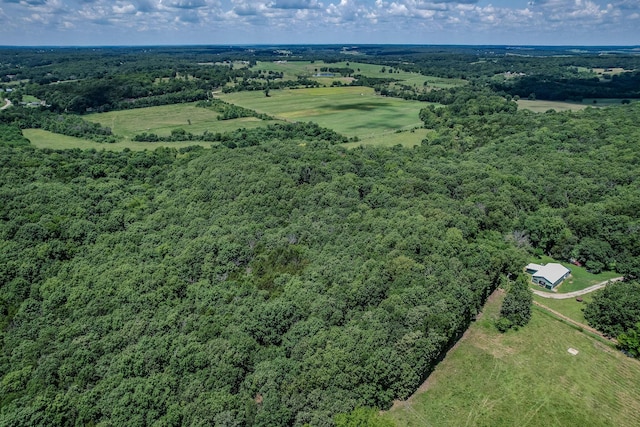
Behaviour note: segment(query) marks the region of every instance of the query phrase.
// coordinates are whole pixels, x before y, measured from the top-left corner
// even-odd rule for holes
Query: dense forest
[[[105,422],[145,425],[153,419],[176,425],[198,421],[223,425],[328,425],[333,415],[360,406],[387,407],[394,398],[407,397],[470,322],[487,296],[503,279],[521,270],[526,246],[556,255],[571,254],[637,274],[639,201],[636,123],[640,108],[630,106],[613,109],[536,115],[524,112],[467,117],[470,137],[455,123],[438,138],[412,150],[368,148],[349,150],[319,142],[302,147],[273,138],[253,147],[182,150],[158,149],[152,152],[45,151],[23,146],[2,148],[2,377],[2,415],[9,425]]]
[[[530,295],[521,273],[529,256],[546,254],[583,263],[590,271],[616,270],[632,282],[640,277],[640,103],[574,112],[520,112],[511,97],[477,80],[464,87],[438,91],[442,105],[425,107],[419,114],[429,135],[414,148],[344,147],[347,137],[310,123],[284,124],[210,135],[211,148],[193,147],[141,151],[69,150],[36,149],[22,136],[21,129],[59,125],[62,130],[84,129],[87,135],[117,137],[67,111],[15,107],[0,114],[0,425],[116,425],[319,426],[348,425],[350,419],[376,418],[372,408],[388,408],[394,399],[409,397],[472,322],[488,296],[501,285],[513,294],[503,307],[504,329],[526,323]],[[620,288],[612,286],[584,315],[613,335],[627,333],[632,339],[638,299],[627,298],[634,307],[609,323],[601,316]],[[252,111],[205,100],[201,105],[224,114],[252,115]],[[145,74],[163,67],[164,51],[138,71]],[[154,77],[158,86],[191,81],[176,75]],[[206,138],[177,130],[173,138]],[[119,66],[107,54],[103,59],[105,69]],[[318,56],[329,58],[331,51],[318,47]],[[388,52],[375,60],[388,60],[399,53]],[[242,56],[233,49],[224,54]]]

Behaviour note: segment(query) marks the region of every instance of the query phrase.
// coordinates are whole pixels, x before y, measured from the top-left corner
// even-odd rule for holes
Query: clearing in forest
[[[417,73],[404,71],[397,68],[382,65],[345,61],[333,63],[325,63],[321,61],[276,61],[272,62],[259,62],[251,69],[255,71],[261,70],[282,73],[285,80],[295,80],[299,77],[304,77],[317,81],[322,84],[331,85],[334,81],[349,82],[349,77],[330,72],[322,69],[344,69],[349,68],[354,70],[353,76],[358,75],[374,78],[388,78],[398,80],[398,84],[410,86],[417,88],[449,88],[466,84],[468,82],[461,79],[427,76]]]
[[[422,126],[419,116],[420,110],[429,104],[423,102],[411,101],[376,95],[373,89],[365,87],[329,87],[319,88],[272,90],[268,98],[261,92],[241,92],[220,94],[220,98],[228,102],[285,120],[306,122],[311,121],[349,137],[357,137],[363,140],[398,131],[407,130]],[[422,139],[417,139],[417,144]]]
[[[243,127],[252,128],[263,126],[269,123],[253,117],[228,120],[218,120],[217,118],[220,113],[206,108],[197,107],[195,102],[176,104],[92,114],[84,116],[86,120],[99,123],[103,126],[111,128],[114,134],[123,136],[127,139],[143,132],[154,133],[163,136],[169,135],[173,129],[181,128],[195,134],[200,134],[205,131],[214,132],[225,132],[235,130]]]
[[[465,336],[436,368],[429,378],[423,391],[416,393],[409,401],[398,403],[383,416],[399,426],[473,426],[556,425],[569,426],[592,425],[605,426],[640,425],[640,389],[636,386],[640,380],[640,362],[625,356],[620,352],[535,309],[530,324],[519,330],[501,334],[494,328],[493,321],[497,318],[502,298],[487,302],[484,316],[470,327]],[[578,349],[578,355],[569,354],[568,348]]]

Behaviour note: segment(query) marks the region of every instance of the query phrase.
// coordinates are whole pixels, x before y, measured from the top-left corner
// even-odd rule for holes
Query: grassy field
[[[195,103],[169,105],[93,114],[84,116],[85,119],[111,128],[114,134],[121,135],[128,139],[134,135],[144,132],[151,132],[163,136],[169,135],[173,129],[182,128],[194,134],[199,134],[207,130],[211,132],[224,132],[234,130],[242,127],[251,128],[264,126],[268,123],[255,118],[245,118],[221,121],[217,120],[218,112],[204,108],[196,107]]]
[[[425,103],[376,96],[370,88],[334,88],[325,88],[272,91],[268,98],[261,92],[245,92],[223,95],[224,100],[290,121],[312,121],[348,136],[358,136],[361,141],[348,144],[351,148],[361,145],[393,146],[398,144],[409,147],[420,144],[429,131],[421,128],[418,113]],[[226,132],[241,128],[253,128],[267,125],[275,121],[262,121],[255,118],[245,118],[222,121],[217,120],[217,111],[196,107],[194,103],[188,103],[92,114],[88,115],[84,119],[110,127],[115,134],[125,137],[122,141],[114,144],[102,144],[34,129],[24,131],[25,135],[38,147],[59,149],[68,148],[120,150],[126,148],[134,150],[152,149],[159,146],[173,146],[177,147],[198,144],[194,142],[176,143],[138,143],[131,140],[134,135],[144,132],[155,133],[162,136],[170,134],[172,130],[179,128],[198,134],[207,130],[211,132]],[[198,143],[209,147],[212,143]]]
[[[551,101],[541,100],[525,100],[521,99],[517,101],[518,109],[524,109],[529,110],[535,112],[545,112],[552,109],[556,111],[576,111],[581,110],[586,108],[587,106],[580,103],[574,102]]]
[[[306,61],[294,61],[292,62],[258,62],[253,70],[261,70],[279,72],[283,73],[285,79],[294,80],[299,76],[311,78],[323,84],[329,85],[335,80],[341,80],[337,77],[313,77],[319,73],[322,67],[339,68],[350,68],[354,70],[354,74],[361,74],[368,77],[384,77],[398,79],[403,84],[420,88],[427,82],[427,87],[438,88],[448,88],[468,83],[464,80],[460,79],[449,79],[430,76],[425,76],[418,73],[414,73],[397,70],[400,72],[388,73],[389,67],[384,67],[386,72],[381,72],[383,66],[349,61],[345,61],[327,64],[321,61],[317,61],[313,63]]]
[[[494,298],[486,305],[484,317],[472,325],[461,341],[436,368],[421,391],[406,402],[400,402],[382,416],[399,426],[624,426],[640,425],[640,363],[535,309],[530,324],[518,331],[501,334],[496,331],[493,322],[499,310],[501,298]],[[575,357],[567,352],[570,347],[580,352]]]
[[[271,96],[266,98],[262,92],[239,92],[219,95],[223,100],[279,118],[290,121],[312,121],[350,137],[357,136],[361,139],[373,138],[379,135],[402,129],[409,129],[422,125],[418,117],[419,111],[426,106],[426,103],[379,96],[370,88],[358,87],[331,87],[290,90],[270,91]]]
[[[585,306],[593,300],[593,296],[595,292],[581,296],[584,302],[577,302],[575,298],[565,299],[561,300],[544,298],[534,295],[534,300],[580,323],[588,324],[584,317],[582,310]]]
[[[533,263],[541,264],[554,263],[559,263],[571,270],[571,276],[558,286],[556,288],[556,293],[566,293],[581,290],[601,282],[620,276],[618,273],[607,271],[597,274],[589,273],[586,268],[576,266],[566,262],[561,262],[547,256],[543,256],[543,257],[530,260]],[[533,284],[531,285],[537,289],[542,289],[538,286]]]
[[[378,134],[368,138],[361,138],[360,141],[343,144],[346,148],[354,148],[360,146],[376,146],[389,147],[399,145],[410,148],[416,145],[420,145],[423,139],[429,134],[435,131],[421,128],[419,129],[411,129],[410,131],[394,132],[387,132]]]
[[[558,111],[578,111],[590,107],[604,107],[608,106],[621,105],[622,99],[613,98],[609,99],[595,99],[596,103],[595,104],[593,98],[585,99],[581,102],[568,102],[558,101],[536,100],[525,100],[521,99],[517,101],[519,109],[526,109],[535,112],[545,112],[551,109]],[[631,100],[631,102],[638,102],[635,100]]]
[[[148,150],[152,150],[158,147],[170,147],[179,148],[188,146],[199,145],[206,147],[211,147],[212,143],[208,142],[188,141],[190,142],[161,142],[157,143],[139,142],[135,142],[127,139],[117,143],[109,144],[103,144],[83,139],[62,135],[39,129],[27,129],[23,131],[24,136],[30,140],[33,145],[39,148],[60,149],[90,149],[116,151],[121,151],[126,148],[137,151]]]

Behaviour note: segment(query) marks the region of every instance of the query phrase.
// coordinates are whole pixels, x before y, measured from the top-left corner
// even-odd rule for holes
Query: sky
[[[455,44],[478,45],[640,45],[640,0],[492,0],[443,0],[439,1],[399,0],[114,0],[0,0],[0,46],[64,46],[273,44]]]

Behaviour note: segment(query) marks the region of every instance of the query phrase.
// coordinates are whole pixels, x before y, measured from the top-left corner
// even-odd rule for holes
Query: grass
[[[462,85],[468,83],[464,80],[460,79],[451,79],[427,76],[417,73],[401,71],[392,73],[381,73],[382,65],[378,65],[346,61],[328,64],[321,61],[317,61],[313,63],[309,61],[292,61],[287,63],[267,62],[258,62],[254,70],[261,70],[278,72],[282,72],[285,79],[294,80],[299,76],[311,78],[321,83],[330,85],[335,80],[341,80],[337,77],[314,77],[315,74],[319,73],[322,67],[339,68],[350,68],[354,70],[354,74],[360,74],[369,77],[384,77],[398,79],[403,84],[420,88],[427,82],[428,87],[447,88]],[[385,70],[389,70],[389,66],[385,66]]]
[[[376,96],[372,89],[359,87],[325,88],[272,91],[268,98],[261,92],[241,92],[221,96],[227,101],[290,121],[313,121],[322,126],[333,129],[347,136],[358,136],[360,141],[348,144],[349,148],[364,145],[391,146],[399,144],[408,147],[419,145],[429,131],[418,127],[422,125],[418,117],[419,111],[426,103]],[[209,147],[211,143],[140,143],[130,140],[135,135],[144,132],[169,135],[173,129],[181,128],[198,135],[206,130],[213,132],[226,132],[241,128],[253,128],[267,125],[275,121],[262,121],[255,118],[245,118],[223,121],[217,120],[217,111],[196,107],[194,102],[86,115],[85,119],[111,128],[114,134],[125,137],[122,141],[114,144],[102,144],[34,129],[24,131],[25,135],[37,147],[60,149],[68,148],[120,150],[126,148],[134,150],[152,149],[159,146],[170,146],[177,147],[197,144]]]
[[[496,331],[493,322],[499,310],[501,298],[496,298],[486,304],[484,317],[472,325],[463,339],[436,368],[429,378],[425,391],[416,394],[410,401],[397,405],[382,416],[399,426],[606,426],[640,425],[640,362],[626,357],[614,349],[535,309],[530,324],[518,331],[501,334]],[[575,357],[568,353],[568,348],[578,349],[579,353]]]
[[[534,295],[534,300],[582,324],[588,324],[582,311],[585,306],[592,301],[594,293],[586,294],[582,296],[583,302],[577,302],[575,298],[566,299],[560,300],[545,298]]]
[[[581,102],[550,101],[544,100],[525,100],[521,99],[517,101],[519,109],[526,109],[535,112],[545,112],[552,109],[556,111],[577,111],[582,110],[588,107],[604,107],[608,106],[621,105],[622,99],[614,98],[600,99],[586,98]],[[629,100],[632,102],[637,102],[637,100]]]
[[[41,102],[41,100],[31,95],[23,95],[22,98],[22,102],[28,102],[26,103],[37,102]]]
[[[394,132],[387,132],[372,136],[372,137],[359,139],[361,141],[342,144],[348,148],[355,148],[359,146],[369,146],[390,147],[398,145],[402,145],[404,147],[411,148],[416,145],[420,145],[423,139],[429,134],[435,131],[422,128],[412,129],[410,131]]]
[[[555,263],[559,263],[571,270],[571,276],[568,278],[558,286],[556,288],[556,293],[566,293],[581,290],[590,286],[621,276],[615,272],[607,271],[597,274],[590,273],[586,268],[576,266],[570,263],[558,261],[548,256],[544,256],[540,258],[532,259],[531,262],[539,264]],[[541,289],[540,287],[536,287],[536,289]]]
[[[208,142],[189,141],[187,142],[165,142],[159,143],[137,142],[126,140],[117,143],[109,144],[103,144],[83,139],[62,135],[39,129],[27,129],[22,131],[26,138],[30,140],[33,145],[39,148],[60,149],[90,149],[114,151],[121,151],[126,148],[136,151],[148,150],[152,150],[158,147],[170,147],[179,148],[188,146],[199,145],[206,147],[211,147],[212,143]]]
[[[266,97],[260,92],[240,92],[220,95],[223,100],[289,121],[312,121],[350,137],[357,136],[361,139],[368,139],[399,130],[406,130],[422,125],[418,117],[419,111],[428,104],[375,95],[373,89],[362,87],[329,87],[304,89],[270,91],[271,97]]]
[[[114,134],[123,136],[127,139],[143,132],[154,133],[163,136],[170,135],[171,131],[178,128],[182,128],[194,134],[199,134],[207,130],[211,132],[224,132],[234,130],[242,127],[251,128],[264,126],[268,123],[255,118],[245,118],[221,121],[217,120],[218,112],[204,108],[196,107],[195,103],[186,103],[135,109],[92,114],[84,116],[85,119],[111,128]]]
[[[552,109],[558,111],[576,111],[581,110],[586,108],[587,106],[580,103],[574,102],[553,101],[541,100],[525,100],[521,99],[517,101],[518,109],[524,109],[529,110],[535,112],[545,112]]]

